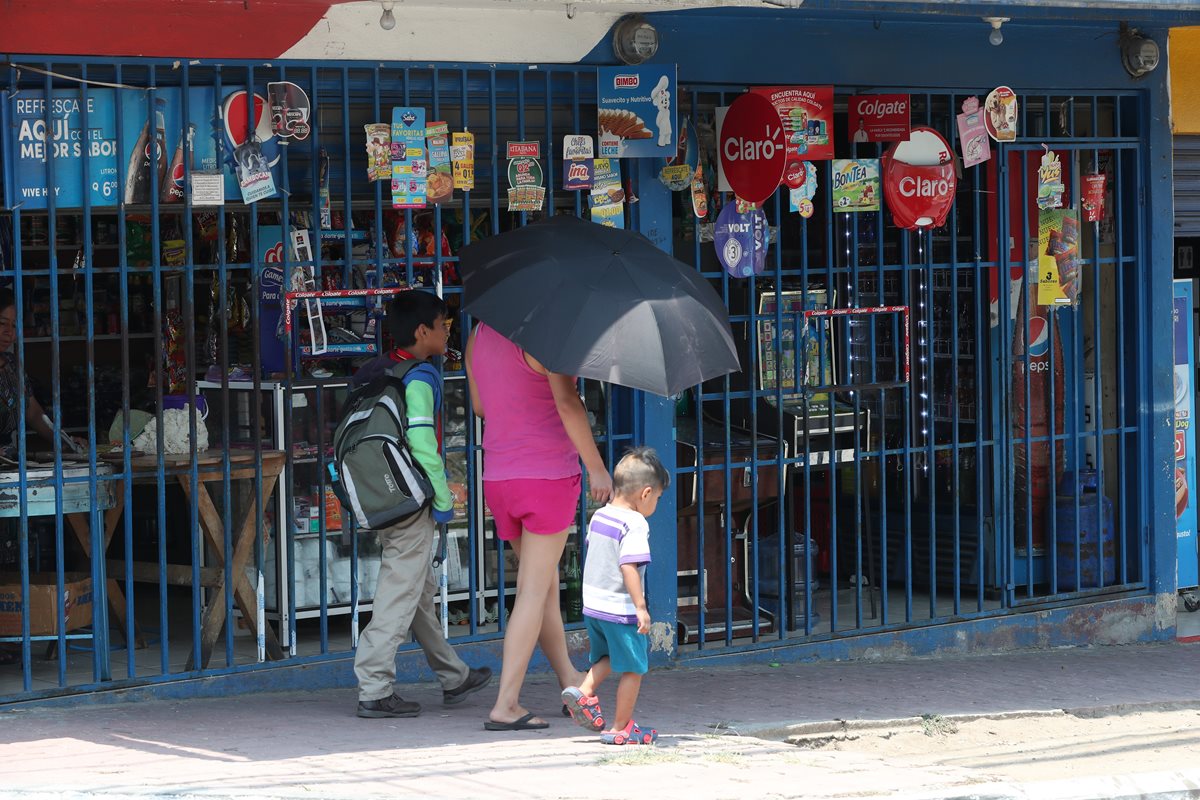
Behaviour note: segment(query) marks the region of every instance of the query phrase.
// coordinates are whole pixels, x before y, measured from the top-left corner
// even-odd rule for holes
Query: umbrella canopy
[[[639,233],[611,228],[561,214],[466,246],[460,254],[465,309],[526,350],[551,371],[586,377],[671,396],[694,384],[741,369],[726,310],[718,294],[698,272],[661,250]]]

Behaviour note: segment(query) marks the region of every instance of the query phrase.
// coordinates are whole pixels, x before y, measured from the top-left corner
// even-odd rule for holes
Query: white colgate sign
[[[786,145],[782,122],[773,104],[761,95],[747,92],[733,102],[723,119],[718,136],[720,166],[730,187],[739,198],[752,203],[760,203],[772,196],[779,185],[786,162]]]

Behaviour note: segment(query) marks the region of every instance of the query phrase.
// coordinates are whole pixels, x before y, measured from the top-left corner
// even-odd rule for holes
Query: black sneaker
[[[406,701],[398,695],[394,693],[389,696],[380,700],[362,701],[358,702],[357,716],[364,718],[382,718],[395,717],[408,718],[420,716],[421,706],[415,702]]]
[[[478,669],[471,668],[467,677],[460,686],[443,692],[443,704],[452,705],[460,703],[469,695],[482,689],[488,685],[492,677],[492,670],[486,666]]]

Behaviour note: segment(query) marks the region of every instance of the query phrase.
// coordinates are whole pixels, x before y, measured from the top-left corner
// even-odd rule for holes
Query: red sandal
[[[598,732],[604,729],[604,721],[598,697],[584,695],[577,687],[568,687],[560,693],[565,707],[574,721],[581,727]]]
[[[602,733],[602,741],[606,744],[620,745],[631,744],[649,745],[655,743],[658,737],[657,731],[653,729],[642,729],[632,719],[625,729],[618,731],[606,731]]]

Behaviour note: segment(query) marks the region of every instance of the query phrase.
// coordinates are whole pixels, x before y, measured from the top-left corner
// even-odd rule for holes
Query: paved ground
[[[434,685],[407,687],[402,693],[427,707],[420,719],[362,720],[355,718],[353,691],[269,694],[183,702],[157,702],[72,709],[36,709],[0,714],[0,797],[145,796],[362,798],[420,796],[455,798],[786,797],[826,798],[873,797],[1200,797],[1200,757],[1200,644],[1164,644],[889,662],[824,663],[657,671],[646,677],[638,718],[658,728],[662,737],[657,748],[609,748],[557,715],[557,687],[548,676],[532,676],[523,695],[527,705],[553,720],[548,731],[494,734],[481,729],[494,689],[486,690],[460,706],[445,710]],[[1012,771],[1009,766],[1034,760],[1057,739],[1071,739],[1075,749],[1041,772]],[[1088,759],[1085,770],[1070,770],[1073,758]],[[971,718],[990,717],[989,723],[975,730]],[[1018,746],[1039,736],[1047,745]],[[611,705],[611,686],[601,696]],[[1122,759],[1103,757],[1120,749]]]

